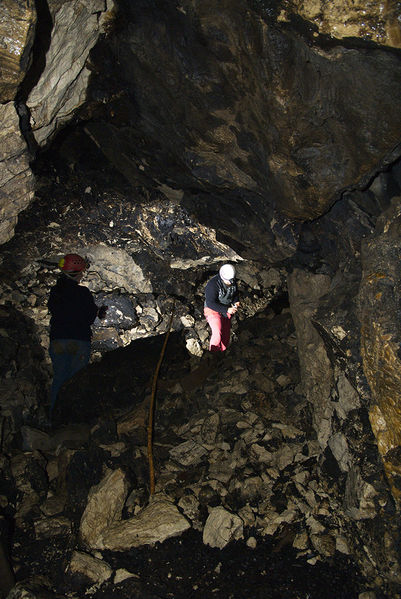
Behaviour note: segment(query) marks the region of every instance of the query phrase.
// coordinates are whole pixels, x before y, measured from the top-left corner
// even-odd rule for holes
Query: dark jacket
[[[230,286],[225,285],[219,274],[217,274],[208,281],[205,290],[205,306],[227,317],[227,309],[239,300],[237,285],[234,283]]]
[[[55,286],[51,289],[48,304],[51,315],[50,326],[50,339],[74,339],[86,341],[90,341],[92,333],[90,325],[94,322],[98,312],[98,308],[89,289],[62,274],[58,280]]]

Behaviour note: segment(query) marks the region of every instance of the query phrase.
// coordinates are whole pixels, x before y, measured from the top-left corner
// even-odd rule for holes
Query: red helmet
[[[77,254],[67,254],[60,260],[59,265],[62,271],[67,272],[79,272],[84,271],[88,267],[88,263],[86,259],[82,257]]]

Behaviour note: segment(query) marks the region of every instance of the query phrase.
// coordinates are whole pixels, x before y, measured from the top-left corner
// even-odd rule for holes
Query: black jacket
[[[239,300],[237,285],[234,283],[230,286],[225,285],[219,274],[217,274],[208,281],[205,290],[205,306],[227,317],[227,309]]]
[[[50,339],[74,339],[86,341],[90,341],[92,333],[90,325],[94,322],[98,312],[98,308],[95,303],[92,294],[89,289],[62,274],[58,280],[55,286],[51,289],[48,304],[51,315],[50,326]]]

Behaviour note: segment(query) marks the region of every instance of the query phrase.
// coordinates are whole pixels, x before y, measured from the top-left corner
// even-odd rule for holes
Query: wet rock
[[[0,37],[4,40],[0,52],[0,66],[2,74],[2,80],[0,96],[0,102],[3,104],[14,99],[19,85],[24,77],[29,66],[30,53],[33,43],[37,16],[35,6],[26,1],[18,3],[7,0],[1,3],[0,12]]]
[[[368,5],[357,2],[351,5],[341,0],[335,1],[329,11],[324,2],[307,0],[302,2],[297,1],[292,4],[290,9],[281,10],[278,21],[289,20],[294,13],[309,21],[320,34],[328,35],[334,38],[358,38],[393,47],[400,47],[401,39],[400,25],[397,21],[397,9],[390,5],[384,10],[377,4]]]

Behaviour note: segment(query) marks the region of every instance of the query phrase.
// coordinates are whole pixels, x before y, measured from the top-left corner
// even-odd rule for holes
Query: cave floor
[[[203,543],[201,533],[191,530],[178,537],[152,546],[146,546],[122,553],[104,552],[104,559],[114,568],[124,568],[134,576],[119,583],[105,582],[98,590],[95,585],[88,590],[77,581],[65,577],[64,567],[72,549],[66,546],[65,539],[54,539],[52,544],[32,539],[32,545],[27,537],[21,538],[14,556],[21,564],[17,579],[31,578],[33,589],[36,581],[40,585],[42,575],[51,582],[58,596],[73,597],[91,596],[97,599],[168,599],[210,598],[239,599],[357,599],[359,594],[366,588],[357,568],[350,558],[339,554],[325,562],[311,565],[304,559],[296,559],[295,552],[290,546],[292,538],[286,539],[284,535],[279,542],[259,540],[256,548],[251,549],[243,542],[232,542],[222,550],[210,548]]]
[[[276,536],[261,536],[257,531],[247,530],[247,539],[256,539],[254,547],[248,546],[246,540],[232,541],[221,550],[204,544],[200,530],[193,527],[180,536],[158,543],[120,552],[102,551],[101,557],[115,572],[104,584],[92,584],[66,572],[73,551],[81,551],[77,534],[78,519],[70,532],[43,538],[35,534],[35,520],[39,517],[34,508],[23,522],[19,521],[13,534],[12,561],[17,581],[24,581],[25,589],[30,588],[34,599],[46,599],[68,597],[80,599],[87,595],[97,599],[178,599],[218,597],[224,599],[356,599],[370,587],[351,557],[337,551],[330,557],[319,557],[313,552],[300,555],[293,547],[294,538],[298,531],[297,524],[284,525]],[[234,394],[224,393],[223,379],[233,385],[240,365],[248,365],[248,379],[256,362],[255,351],[277,377],[292,370],[293,387],[298,383],[298,367],[293,346],[287,344],[280,349],[278,335],[286,339],[293,339],[292,322],[287,313],[271,322],[258,318],[236,331],[231,351],[223,362],[199,369],[185,361],[178,348],[183,346],[181,338],[172,336],[161,372],[155,423],[155,460],[157,469],[163,464],[163,445],[174,444],[173,424],[189,422],[190,417],[211,405],[234,406]],[[307,425],[300,398],[292,391],[286,395],[281,391],[269,408],[276,418],[292,412]],[[269,326],[269,355],[260,355],[266,339],[258,340],[256,334],[264,325],[265,337]],[[162,340],[149,341],[149,363],[154,369],[156,351],[150,344],[155,342],[159,351]],[[143,388],[150,379],[152,370],[143,369],[143,361],[139,374]],[[123,364],[124,352],[112,352],[106,359]],[[186,389],[184,402],[173,390],[178,380]],[[146,445],[146,426],[139,435],[139,428],[135,444]],[[89,375],[84,373],[76,386],[85,397],[85,378]],[[179,495],[183,482],[169,488],[172,495]],[[261,393],[247,394],[257,407]],[[108,393],[107,378],[99,382],[104,395]],[[217,403],[214,389],[221,384],[222,392]],[[119,571],[127,571],[128,578],[116,580]],[[124,396],[125,382],[122,376],[119,397]],[[115,389],[113,385],[108,396],[112,406]],[[137,483],[146,493],[147,483],[138,479]],[[99,404],[93,391],[93,406]],[[132,364],[132,357],[128,354],[127,363]],[[376,592],[375,599],[385,599]],[[109,368],[100,367],[107,374]],[[94,375],[99,377],[94,365]],[[133,375],[132,365],[128,373]],[[72,387],[65,392],[74,392]]]

